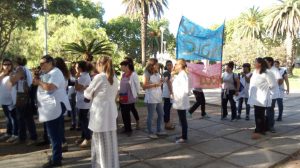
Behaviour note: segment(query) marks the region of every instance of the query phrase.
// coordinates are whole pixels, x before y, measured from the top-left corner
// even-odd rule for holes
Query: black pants
[[[265,125],[266,127],[266,120],[265,115],[266,109],[265,107],[255,106],[254,106],[255,122],[256,124],[255,133],[259,133],[264,134],[266,130]]]
[[[134,103],[130,103],[132,104],[120,104],[121,112],[124,125],[125,132],[130,132],[132,131],[131,124],[131,120],[130,111],[132,111],[134,116],[137,121],[139,121],[139,117],[134,105]]]
[[[193,93],[196,99],[196,101],[194,105],[189,109],[189,113],[191,113],[192,114],[201,104],[201,115],[204,116],[206,115],[205,109],[205,105],[206,103],[204,93],[199,91],[193,90]]]
[[[186,110],[177,110],[178,114],[182,129],[182,139],[188,140],[187,139],[188,127],[186,115]]]
[[[84,139],[90,140],[91,138],[91,133],[88,127],[89,121],[88,117],[89,111],[89,109],[79,109],[79,121],[80,119],[82,133],[81,138]]]
[[[233,98],[235,93],[235,90],[229,90],[227,93],[226,90],[222,90],[221,96],[222,102],[222,116],[223,118],[227,116],[228,115],[227,108],[227,104],[229,100],[231,108],[232,116],[231,114],[231,119],[235,119],[237,114],[236,103]]]
[[[171,100],[170,98],[163,98],[164,100],[164,107],[163,105],[164,113],[164,122],[167,123],[170,121],[170,114],[172,105]]]

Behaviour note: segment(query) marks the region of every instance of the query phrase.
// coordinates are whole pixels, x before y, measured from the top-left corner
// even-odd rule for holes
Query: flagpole
[[[44,55],[47,55],[48,53],[48,35],[47,20],[47,11],[48,13],[47,8],[47,0],[44,0]]]

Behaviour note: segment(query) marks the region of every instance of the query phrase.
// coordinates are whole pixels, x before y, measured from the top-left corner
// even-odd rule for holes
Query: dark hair
[[[20,65],[21,66],[25,66],[27,63],[27,59],[25,57],[21,56],[17,56],[15,59],[16,64]]]
[[[83,71],[81,72],[88,72],[89,70],[89,69],[88,65],[86,61],[79,61],[77,62],[78,68],[79,68]]]
[[[276,63],[280,65],[280,61],[276,60],[273,62]]]
[[[0,72],[2,72],[3,68],[4,61],[5,62],[10,62],[11,66],[11,69],[9,73],[12,72],[13,68],[13,65],[11,60],[7,58],[5,58],[2,60],[1,69],[0,67]]]
[[[51,63],[54,67],[55,66],[55,62],[53,57],[49,55],[44,55],[41,59],[47,60],[46,61],[47,63]]]
[[[174,63],[170,60],[167,60],[165,64],[165,65],[164,69],[167,70],[167,66],[170,62],[172,64]]]
[[[248,70],[251,71],[251,64],[247,63],[244,63],[242,66],[242,67],[250,69]]]
[[[76,64],[76,62],[71,62],[71,64],[69,70],[70,74],[73,76],[75,76],[76,72],[75,68]]]
[[[256,62],[260,64],[261,64],[261,69],[259,73],[262,74],[262,73],[266,73],[266,72],[268,68],[267,62],[266,62],[264,58],[258,57],[260,58],[256,58]]]
[[[67,81],[70,77],[70,71],[68,69],[66,64],[65,63],[64,59],[60,58],[62,57],[57,57],[53,60],[55,60],[55,66],[59,69],[60,69],[63,74],[66,80],[67,78]]]
[[[232,61],[230,61],[226,64],[224,64],[233,70],[234,66],[234,62]]]
[[[274,64],[274,59],[271,57],[265,57],[264,59],[271,64],[272,67]]]
[[[133,59],[130,57],[126,57],[125,56],[124,61],[128,61],[129,62],[128,67],[132,72],[135,71]]]

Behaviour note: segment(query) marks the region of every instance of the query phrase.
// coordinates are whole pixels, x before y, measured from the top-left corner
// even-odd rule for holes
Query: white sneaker
[[[159,136],[166,136],[168,134],[164,131],[160,131],[162,132],[157,132],[156,135]]]
[[[13,135],[8,139],[5,141],[8,143],[12,143],[16,141],[17,139],[18,141],[18,136]]]
[[[91,140],[89,140],[85,139],[80,145],[80,148],[87,148],[91,146]]]
[[[155,134],[149,134],[148,137],[152,139],[158,139],[158,136]]]
[[[6,133],[1,136],[0,137],[0,141],[2,141],[6,140],[12,136]]]

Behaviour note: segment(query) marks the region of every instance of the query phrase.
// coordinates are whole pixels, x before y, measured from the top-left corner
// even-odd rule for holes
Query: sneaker
[[[62,144],[62,152],[68,152],[68,144],[66,142]]]
[[[272,133],[276,133],[276,130],[274,128],[270,128],[269,131]]]
[[[209,116],[207,114],[203,116],[202,115],[200,119],[207,119],[211,117]]]
[[[282,118],[277,118],[276,122],[277,121],[280,121],[278,122],[282,121]]]
[[[81,138],[76,140],[75,139],[75,144],[79,145],[80,144],[85,140]]]
[[[258,133],[253,133],[251,138],[254,140],[260,139],[261,137],[262,136]]]
[[[223,117],[222,116],[221,120],[228,120],[227,116]]]
[[[164,131],[160,131],[162,132],[157,132],[156,135],[159,136],[166,136],[168,134]]]
[[[6,133],[4,134],[0,137],[0,141],[4,141],[10,138],[12,136]]]
[[[242,118],[241,117],[239,114],[237,117],[238,120]]]
[[[233,122],[237,122],[239,120],[237,119],[232,119],[229,121]]]
[[[188,112],[186,113],[186,117],[191,119],[192,118],[192,114]]]
[[[139,121],[136,121],[136,130],[140,130],[140,126]]]
[[[175,141],[177,142],[175,143],[179,144],[186,143],[188,141],[182,138],[179,139]]]
[[[61,161],[59,162],[52,162],[50,159],[47,163],[42,166],[42,168],[50,168],[57,167],[61,167],[62,165]]]
[[[167,123],[165,123],[165,129],[168,130],[174,130],[175,128],[175,126],[169,122]]]
[[[80,145],[80,148],[87,148],[91,146],[91,140],[89,140],[85,139]]]
[[[250,119],[250,117],[248,116],[246,116],[245,120],[249,121]]]
[[[29,140],[26,145],[28,146],[32,146],[38,144],[38,141],[36,140]]]
[[[155,134],[149,134],[148,137],[152,139],[158,139],[158,136]]]
[[[18,136],[13,135],[8,139],[5,141],[8,143],[12,143],[18,140]]]

